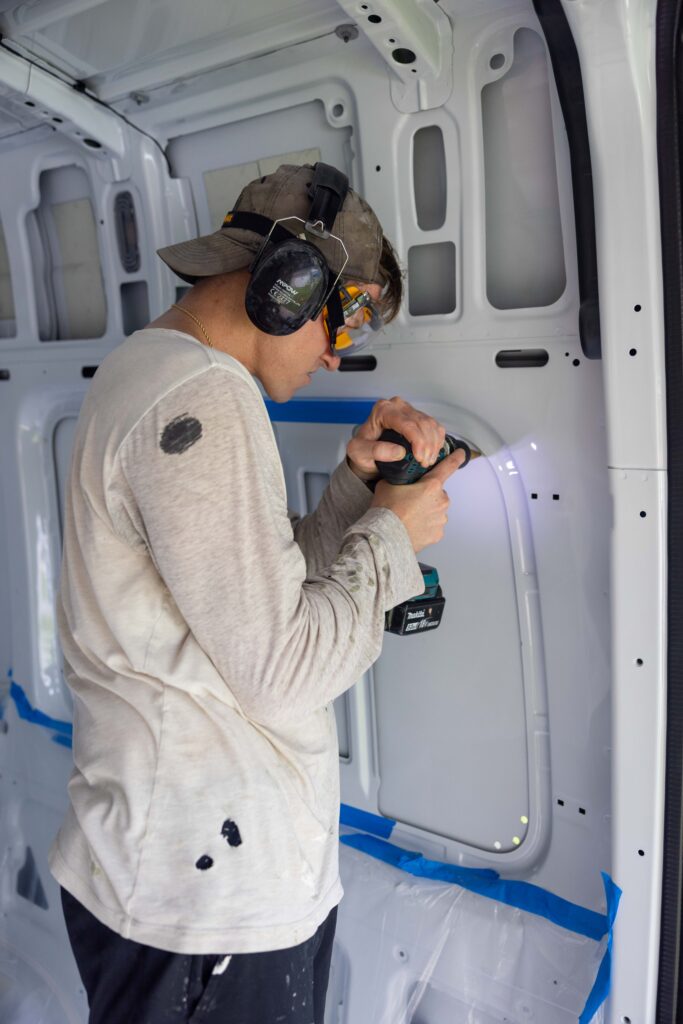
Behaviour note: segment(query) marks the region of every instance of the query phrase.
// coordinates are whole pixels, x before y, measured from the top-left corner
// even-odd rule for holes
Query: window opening
[[[41,340],[62,340],[100,337],[106,332],[107,312],[96,225],[89,180],[84,170],[73,165],[42,172],[39,183],[41,200],[38,208],[29,215],[28,234],[34,269],[35,296],[39,312],[39,332]]]

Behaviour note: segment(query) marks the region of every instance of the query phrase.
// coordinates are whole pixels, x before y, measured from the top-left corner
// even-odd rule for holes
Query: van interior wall
[[[16,49],[55,56],[112,109],[99,108],[104,141],[84,134],[78,109],[0,84],[0,269],[1,579],[0,649],[4,682],[0,746],[0,820],[3,916],[0,931],[0,970],[15,982],[8,1021],[84,1021],[83,996],[66,941],[57,889],[47,870],[47,850],[65,809],[71,710],[55,628],[63,493],[75,420],[90,377],[107,352],[174,301],[184,285],[158,261],[156,248],[216,229],[244,183],[284,162],[327,161],[341,167],[377,212],[407,271],[407,301],[373,349],[374,371],[321,375],[288,415],[272,412],[293,509],[311,512],[350,435],[355,416],[378,398],[400,393],[485,454],[450,484],[452,507],[445,540],[420,558],[437,566],[447,600],[444,623],[432,636],[390,637],[372,671],[337,702],[343,804],[388,820],[392,844],[442,864],[495,870],[504,879],[523,880],[599,914],[606,910],[600,871],[611,872],[609,506],[602,366],[581,351],[572,193],[566,135],[543,37],[530,0],[442,3],[421,9],[439,42],[430,48],[400,18],[385,31],[386,4],[356,4],[354,18],[377,18],[347,39],[335,30],[351,18],[337,3],[251,5],[251,16],[216,2],[201,21],[207,34],[182,48],[180,7],[168,2],[167,25],[179,16],[178,35],[146,61],[139,39],[110,34],[122,12],[109,0],[69,16],[55,5],[24,27],[5,14]],[[574,936],[571,956],[531,914],[501,910],[481,895],[468,906],[459,888],[418,878],[343,847],[344,888],[328,1020],[360,1024],[372,990],[375,1019],[431,1024],[475,1020],[575,1021],[598,964]],[[413,51],[424,89],[395,74],[381,49]],[[220,60],[211,41],[225,6],[223,30],[239,40],[249,59]],[[478,935],[482,946],[465,965],[455,934]],[[449,73],[419,63],[445,48]],[[285,34],[282,46],[271,47],[268,15]],[[351,810],[342,831],[353,836],[361,826]],[[105,142],[115,128],[123,141],[118,151]]]

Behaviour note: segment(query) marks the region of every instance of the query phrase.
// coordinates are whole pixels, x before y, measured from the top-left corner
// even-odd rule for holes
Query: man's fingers
[[[443,483],[466,461],[466,454],[463,449],[459,448],[452,453],[427,472],[429,473],[425,475],[432,479],[436,479]]]
[[[400,445],[389,442],[378,442],[373,445],[372,457],[378,462],[388,462],[399,461],[405,457],[406,453],[406,449]]]

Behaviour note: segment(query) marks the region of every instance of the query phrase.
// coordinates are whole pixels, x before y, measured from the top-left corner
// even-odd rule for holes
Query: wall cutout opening
[[[140,257],[135,209],[132,195],[128,190],[117,194],[114,204],[114,212],[117,242],[119,255],[123,269],[128,273],[136,273],[140,268]]]
[[[416,213],[418,225],[423,231],[439,229],[444,223],[447,203],[447,187],[446,164],[443,134],[439,126],[427,126],[416,131],[413,137],[413,182]]]
[[[11,280],[11,273],[7,248],[2,224],[0,222],[0,338],[14,337],[16,333],[16,326],[15,311]]]
[[[34,269],[34,291],[38,312],[40,340],[65,340],[100,337],[106,332],[107,306],[100,260],[97,230],[88,177],[84,170],[75,166],[66,166],[45,171],[40,175],[39,186],[41,199],[38,208],[28,215],[27,230]]]
[[[454,312],[456,305],[456,262],[455,245],[451,242],[443,242],[411,247],[408,252],[408,271],[409,311],[411,316],[443,315]]]
[[[124,332],[126,336],[144,327],[149,321],[148,287],[146,281],[124,282],[120,288],[123,325]]]
[[[482,91],[482,112],[485,176],[487,297],[493,306],[502,310],[546,306],[556,302],[564,292],[566,280],[547,60],[545,46],[538,34],[529,29],[519,29],[514,36],[514,55],[509,70],[498,80],[485,86]]]

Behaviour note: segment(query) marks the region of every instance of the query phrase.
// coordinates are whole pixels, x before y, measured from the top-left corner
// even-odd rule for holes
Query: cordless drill
[[[424,592],[391,609],[386,613],[385,630],[401,636],[416,634],[437,628],[441,621],[446,600],[442,593],[436,568],[419,562],[425,585]],[[423,477],[432,467],[425,468],[414,457],[411,444],[404,436],[390,429],[385,429],[379,439],[401,445],[406,451],[404,458],[398,461],[376,463],[380,477],[393,485],[413,484]],[[465,453],[465,460],[460,468],[466,466],[474,454],[467,443],[446,434],[445,440],[434,466],[460,447]]]

